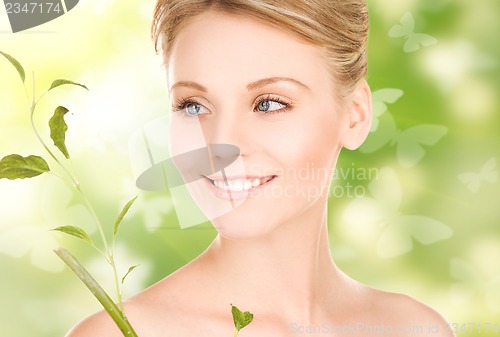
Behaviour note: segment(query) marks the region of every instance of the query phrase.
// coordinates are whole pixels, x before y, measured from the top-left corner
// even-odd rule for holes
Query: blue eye
[[[287,105],[279,102],[267,99],[262,101],[257,104],[257,110],[261,111],[262,112],[267,112],[280,110],[287,107]]]
[[[181,112],[184,116],[189,117],[194,117],[206,114],[209,114],[210,112],[205,106],[191,99],[182,99],[177,102],[175,106],[173,106],[173,110],[176,111]]]
[[[256,106],[255,110],[264,113],[271,113],[275,112],[276,113],[280,111],[286,110],[289,106],[289,104],[284,102],[282,102],[278,99],[276,98],[266,97],[266,98],[259,101]]]
[[[186,112],[190,115],[199,115],[201,110],[202,110],[202,106],[198,104],[194,103],[188,103],[185,107]]]

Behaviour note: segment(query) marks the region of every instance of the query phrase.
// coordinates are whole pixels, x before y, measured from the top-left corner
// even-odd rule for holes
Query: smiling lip
[[[205,177],[206,181],[208,182],[209,186],[216,196],[222,199],[228,200],[246,198],[249,194],[249,193],[263,188],[272,182],[277,176],[272,175],[270,176],[260,177],[256,176],[230,177],[222,178],[224,177],[216,178],[211,178]]]

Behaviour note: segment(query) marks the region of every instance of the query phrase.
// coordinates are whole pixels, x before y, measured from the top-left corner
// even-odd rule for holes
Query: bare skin
[[[190,99],[190,104],[175,108],[183,113],[192,108],[200,113],[196,118],[206,143],[224,143],[237,145],[249,174],[260,176],[271,174],[276,176],[270,184],[277,191],[295,191],[291,194],[270,195],[263,190],[247,198],[242,206],[212,221],[219,234],[206,251],[186,266],[125,302],[127,315],[140,337],[175,336],[232,336],[234,332],[230,310],[230,303],[252,312],[255,318],[251,324],[240,332],[239,336],[263,336],[320,335],[326,332],[305,333],[312,326],[334,327],[356,325],[358,330],[331,331],[330,335],[373,336],[375,329],[385,328],[383,336],[448,336],[443,317],[431,308],[407,296],[380,291],[361,284],[342,273],[331,258],[327,229],[327,202],[331,175],[310,176],[297,180],[285,168],[298,170],[312,163],[323,172],[333,172],[341,148],[355,149],[365,140],[371,126],[371,95],[367,84],[363,83],[346,102],[340,102],[326,64],[317,47],[303,43],[293,36],[254,20],[219,13],[209,12],[192,19],[177,38],[167,66],[171,102]],[[105,313],[100,312],[81,322],[67,336],[118,337],[122,334]],[[187,140],[174,132],[189,122],[177,112],[173,117],[173,151],[184,152]],[[255,102],[264,95],[268,101],[266,107],[279,113],[268,114]],[[318,193],[296,193],[311,186]],[[428,325],[439,325],[438,331],[428,331]],[[414,327],[413,331],[399,331],[400,327]],[[228,176],[241,174],[228,168]],[[285,112],[283,101],[290,105]]]

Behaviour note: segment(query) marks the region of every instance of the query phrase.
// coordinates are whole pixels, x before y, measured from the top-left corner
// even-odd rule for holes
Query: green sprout
[[[253,314],[248,311],[243,312],[240,310],[235,306],[231,304],[231,310],[233,318],[235,329],[234,337],[238,337],[239,331],[248,325],[253,321]]]
[[[40,156],[32,155],[25,157],[17,154],[7,155],[0,160],[0,179],[21,179],[32,178],[47,173],[57,176],[67,182],[77,191],[90,213],[99,231],[104,249],[98,248],[87,233],[81,228],[74,226],[60,226],[52,230],[61,232],[83,240],[103,255],[113,271],[118,302],[118,306],[112,301],[110,297],[95,280],[84,268],[73,255],[63,248],[59,248],[54,251],[70,269],[75,273],[94,295],[114,321],[125,336],[133,337],[137,335],[127,319],[125,314],[122,297],[122,287],[126,277],[136,266],[130,267],[127,273],[120,280],[115,263],[115,242],[119,227],[121,222],[137,197],[129,201],[118,216],[114,224],[111,248],[104,233],[104,228],[91,203],[81,186],[76,173],[71,173],[66,164],[72,167],[70,155],[65,143],[66,134],[68,127],[63,118],[69,110],[61,105],[57,107],[48,123],[50,130],[50,136],[55,146],[65,158],[60,160],[44,141],[36,128],[34,121],[34,116],[38,103],[48,92],[64,85],[78,86],[84,89],[89,90],[86,86],[75,82],[63,79],[58,79],[53,82],[47,91],[37,98],[35,92],[37,86],[34,72],[31,99],[25,84],[26,75],[23,67],[15,58],[10,55],[0,51],[0,52],[16,69],[22,82],[29,105],[29,114],[32,128],[38,140],[51,158],[65,173],[65,178],[52,172],[46,160]]]
[[[53,230],[81,239],[100,253],[111,267],[113,271],[118,305],[114,302],[108,294],[91,275],[69,251],[63,248],[59,248],[54,251],[57,255],[87,287],[101,304],[105,310],[126,337],[137,337],[136,333],[126,317],[123,303],[122,288],[126,278],[138,265],[131,266],[121,280],[118,274],[115,261],[115,242],[122,221],[137,198],[137,196],[132,199],[125,205],[113,224],[113,234],[110,246],[104,232],[104,228],[91,203],[81,186],[76,172],[72,174],[65,163],[69,163],[73,168],[70,155],[65,143],[68,127],[63,117],[70,111],[61,105],[56,108],[48,123],[50,130],[50,136],[55,146],[64,157],[59,159],[44,141],[36,128],[34,121],[35,110],[40,100],[50,91],[64,85],[78,86],[84,89],[89,90],[86,86],[72,81],[61,79],[54,80],[48,90],[37,99],[35,95],[36,79],[33,71],[33,85],[31,99],[25,84],[25,71],[21,64],[12,56],[1,51],[0,52],[16,69],[22,82],[29,105],[29,114],[32,128],[38,140],[51,158],[65,173],[65,178],[51,171],[48,163],[42,156],[30,155],[26,157],[16,154],[7,155],[0,160],[0,179],[6,179],[10,180],[32,178],[45,173],[54,175],[65,181],[78,192],[83,202],[89,211],[100,233],[103,249],[98,247],[84,229],[74,226],[59,226]],[[235,328],[234,337],[238,335],[239,331],[252,322],[253,314],[247,311],[243,312],[231,304],[231,310]]]

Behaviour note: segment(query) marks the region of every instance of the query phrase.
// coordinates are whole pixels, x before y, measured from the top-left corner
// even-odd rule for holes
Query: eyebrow
[[[308,86],[301,82],[292,78],[284,77],[269,77],[271,78],[267,78],[256,81],[247,85],[247,89],[249,90],[253,90],[278,82],[290,82],[301,87],[310,91],[311,90]]]
[[[247,88],[249,91],[258,89],[267,85],[273,84],[279,82],[289,82],[299,86],[310,91],[310,87],[299,81],[292,78],[284,77],[270,77],[253,82],[247,85]],[[178,81],[171,87],[171,91],[176,88],[180,87],[193,88],[203,92],[208,92],[208,89],[200,84],[190,81]]]
[[[177,82],[172,86],[170,90],[172,91],[174,89],[178,87],[182,87],[193,88],[203,92],[208,92],[208,89],[205,87],[195,82],[189,81],[180,81],[178,82]]]

